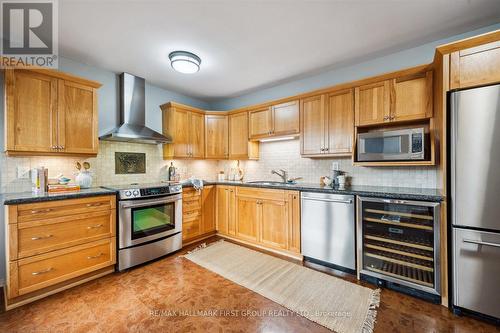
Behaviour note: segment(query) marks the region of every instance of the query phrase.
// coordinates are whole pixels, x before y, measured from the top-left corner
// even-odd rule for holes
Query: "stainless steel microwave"
[[[378,131],[363,133],[359,133],[357,139],[357,161],[384,161],[389,160],[393,161],[418,160],[424,160],[427,152],[427,141],[424,128],[411,128],[394,130]]]

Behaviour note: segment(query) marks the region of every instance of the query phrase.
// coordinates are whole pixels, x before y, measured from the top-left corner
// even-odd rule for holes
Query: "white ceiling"
[[[59,4],[60,20],[60,54],[65,57],[117,72],[126,71],[145,78],[150,83],[195,97],[208,100],[237,96],[267,86],[310,74],[336,65],[356,62],[374,55],[382,55],[470,30],[500,21],[500,0],[378,0],[310,1],[220,0],[176,1],[60,0]],[[195,53],[202,58],[201,71],[193,75],[186,75],[174,72],[170,66],[167,55],[174,50],[187,50]]]

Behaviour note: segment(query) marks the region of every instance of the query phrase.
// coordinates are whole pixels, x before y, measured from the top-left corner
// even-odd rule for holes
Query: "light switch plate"
[[[30,168],[25,166],[17,166],[17,178],[20,179],[25,179],[29,178]]]

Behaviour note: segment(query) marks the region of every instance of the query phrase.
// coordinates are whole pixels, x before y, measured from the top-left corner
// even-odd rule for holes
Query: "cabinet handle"
[[[54,145],[50,148],[53,149],[58,149],[58,146],[56,145]]]
[[[85,206],[90,207],[95,207],[100,206],[103,204],[101,203],[94,203],[92,204],[88,204]]]
[[[64,149],[66,148],[62,145],[61,144],[60,149]]]
[[[96,224],[98,225],[88,226],[87,229],[91,230],[89,229],[94,229],[98,228],[103,227],[103,224]]]
[[[328,147],[324,149],[325,151],[329,151],[329,148]]]
[[[52,211],[52,209],[48,208],[49,209],[33,210],[31,212],[32,214],[45,213]]]
[[[391,116],[390,115],[389,120],[394,120],[395,118],[395,116]]]
[[[36,272],[32,272],[32,276],[33,274],[34,276],[42,274],[47,273],[53,270],[54,269],[50,267],[46,269],[41,271]]]
[[[51,234],[44,236],[36,236],[31,238],[32,241],[47,239],[53,237],[53,235]]]
[[[94,256],[87,256],[87,259],[90,259],[88,260],[98,258],[104,255],[105,254],[101,252],[101,253],[98,254]]]

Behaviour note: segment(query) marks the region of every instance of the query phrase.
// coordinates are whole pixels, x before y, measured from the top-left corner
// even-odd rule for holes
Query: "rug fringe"
[[[194,253],[208,247],[206,246],[212,246],[212,245],[224,242],[223,238],[217,241],[218,242],[209,243],[209,245],[206,244],[208,243],[202,243],[192,250],[188,251],[186,254],[181,256],[181,257],[185,257],[183,256]]]
[[[373,290],[370,298],[370,302],[369,309],[366,316],[362,329],[362,333],[373,333],[374,327],[376,322],[377,310],[376,310],[379,306],[380,305],[380,301],[381,289],[375,289],[377,290]]]

